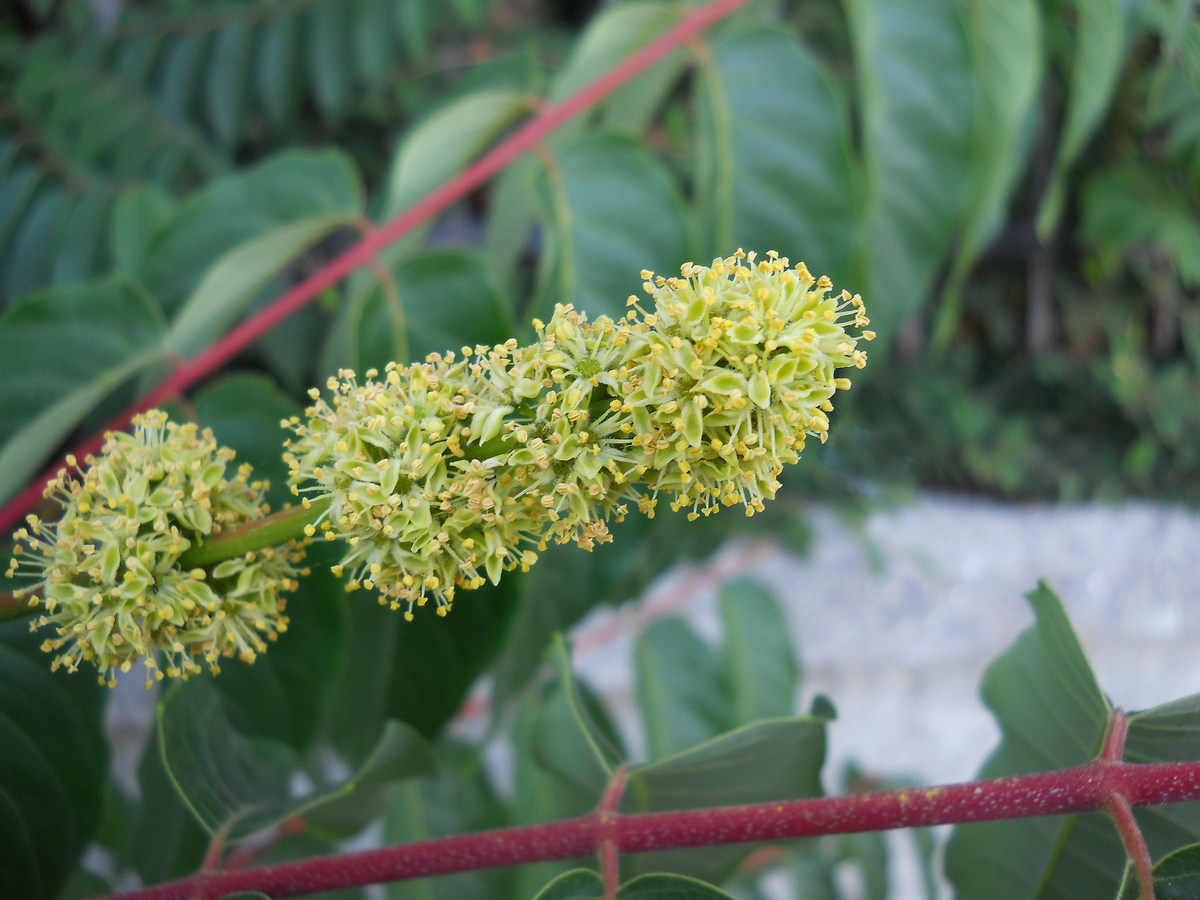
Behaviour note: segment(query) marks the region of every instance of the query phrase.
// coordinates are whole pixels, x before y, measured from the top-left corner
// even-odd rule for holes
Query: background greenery
[[[164,698],[163,722],[203,715],[247,760],[222,766],[265,788],[280,781],[252,774],[304,768],[320,783],[331,753],[383,782],[436,765],[437,773],[387,792],[386,836],[397,839],[586,809],[601,771],[560,771],[551,734],[579,718],[568,681],[534,678],[551,637],[597,604],[630,599],[675,557],[707,551],[732,528],[763,528],[803,543],[800,497],[862,498],[865,484],[947,485],[1009,497],[1155,496],[1196,503],[1200,493],[1200,25],[1192,0],[866,0],[758,1],[665,60],[458,205],[273,331],[174,410],[208,425],[282,489],[279,418],[297,411],[306,389],[343,364],[360,369],[436,350],[530,334],[528,320],[567,299],[593,313],[622,311],[643,267],[665,272],[742,247],[779,250],[864,296],[881,339],[838,413],[830,444],[804,459],[768,517],[627,522],[602,551],[550,553],[530,574],[460,599],[448,621],[422,617],[410,625],[366,602],[349,603],[330,575],[311,578],[289,606],[293,627],[267,657]],[[513,0],[171,0],[124,5],[17,0],[0,15],[0,501],[11,498],[66,445],[91,432],[163,376],[171,358],[198,354],[238,321],[453,174],[545,102],[561,99],[679,20],[689,5],[675,2],[559,3]],[[195,742],[164,730],[162,753],[146,753],[140,801],[106,784],[100,693],[80,678],[52,676],[19,624],[4,628],[5,713],[31,754],[0,753],[0,883],[15,897],[101,889],[73,866],[88,841],[107,847],[112,870],[154,881],[194,869],[221,809],[195,820],[168,784],[181,780],[169,748]],[[766,716],[762,740],[793,741],[805,783],[772,785],[780,793],[814,791],[823,708],[794,721],[791,695],[762,708],[748,684],[789,674],[710,669],[681,625],[648,632],[646,685],[657,646],[681,684],[720,684],[681,726],[687,746],[652,746],[655,759]],[[519,749],[515,800],[489,787],[475,749],[438,737],[477,675],[492,675],[498,721]],[[873,896],[883,896],[882,843],[868,835],[794,851],[785,864],[829,897],[839,859],[861,865]],[[532,896],[553,870],[539,867],[388,889],[395,896]],[[329,820],[271,852],[308,855],[366,822],[379,808],[332,796],[308,815]],[[773,632],[766,612],[746,625],[755,646]],[[202,786],[213,773],[198,764],[184,780]]]

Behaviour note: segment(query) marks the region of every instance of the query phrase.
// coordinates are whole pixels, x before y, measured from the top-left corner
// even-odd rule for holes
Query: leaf
[[[406,135],[396,154],[388,175],[385,214],[390,217],[411,206],[464,168],[517,119],[531,110],[532,99],[527,93],[506,88],[479,91],[450,102],[414,128]]]
[[[358,758],[372,745],[388,717],[407,722],[427,737],[435,735],[459,707],[476,677],[485,670],[498,650],[514,606],[519,573],[507,573],[497,587],[489,585],[457,594],[452,612],[443,619],[426,609],[411,622],[405,622],[401,613],[378,605],[373,598],[358,595],[350,605],[348,633],[344,643],[347,664],[338,682],[331,715],[330,732],[334,744],[347,758]]]
[[[493,705],[498,714],[534,670],[555,633],[566,631],[591,609],[601,604],[620,602],[640,595],[647,585],[675,560],[708,555],[714,543],[728,535],[729,522],[712,516],[690,524],[681,516],[660,516],[652,519],[636,516],[610,526],[614,541],[585,553],[574,547],[551,546],[539,559],[522,585],[520,601],[501,655],[493,670]]]
[[[106,694],[91,676],[51,672],[48,657],[37,648],[38,639],[24,622],[14,621],[0,626],[0,747],[5,748],[0,755],[0,896],[38,900],[52,897],[70,873],[99,821],[108,750],[102,732],[102,711]]]
[[[638,696],[650,755],[654,760],[691,747],[721,731],[724,718],[723,697],[719,683],[720,673],[719,662],[711,648],[697,637],[682,620],[673,618],[652,622],[640,635],[635,648]]]
[[[1003,739],[979,773],[980,778],[1053,770],[1084,764],[1097,752],[1111,709],[1099,686],[1057,595],[1044,583],[1027,595],[1037,619],[985,673],[982,695],[1000,723]],[[959,895],[982,899],[1043,896],[1102,896],[1113,893],[1123,853],[1113,827],[1101,816],[1055,816],[1025,820],[966,825],[955,828],[946,851],[946,872]]]
[[[1153,868],[1154,897],[1158,900],[1193,900],[1200,895],[1200,843],[1178,849],[1160,860]],[[1126,866],[1121,885],[1117,894],[1117,900],[1141,900],[1140,885],[1137,872],[1130,861]]]
[[[109,237],[111,244],[109,251],[117,269],[129,273],[136,272],[144,263],[147,251],[155,234],[175,217],[177,205],[168,193],[155,186],[145,185],[123,191],[114,202]]]
[[[790,628],[775,595],[761,583],[749,578],[737,578],[722,585],[718,598],[725,639],[723,661],[723,682],[732,700],[732,721],[738,725],[762,719],[792,715],[801,672],[793,651]]]
[[[882,337],[922,306],[933,278],[960,223],[967,183],[973,108],[969,52],[957,0],[848,0],[846,7],[854,49],[861,112],[862,164],[866,180],[859,249],[861,273],[853,288],[868,300],[872,322]]]
[[[208,270],[198,287],[187,299],[173,320],[166,341],[168,351],[188,359],[203,350],[219,337],[250,304],[261,290],[286,267],[317,243],[343,226],[349,226],[357,219],[357,213],[344,212],[306,219],[278,227],[225,253]]]
[[[336,2],[318,4],[309,11],[307,27],[311,93],[324,120],[331,123],[340,118],[350,86],[349,36],[351,4]]]
[[[220,142],[227,146],[233,145],[240,137],[247,104],[246,84],[250,66],[251,32],[247,24],[235,20],[228,23],[216,33],[208,68],[208,75],[204,82],[208,119]]]
[[[549,692],[533,730],[531,751],[542,767],[579,789],[593,803],[601,794],[608,780],[624,758],[615,740],[615,733],[598,701],[592,700],[571,672],[570,646],[559,634],[547,652],[547,659],[557,675],[556,689]]]
[[[676,755],[630,770],[620,809],[626,813],[680,810],[821,796],[820,771],[825,758],[825,718],[806,716],[793,718],[763,720],[736,729]],[[721,880],[758,845],[739,844],[720,847],[663,851],[636,856],[631,869],[638,872],[661,870],[680,872],[713,881]]]
[[[1069,94],[1065,117],[1048,183],[1037,214],[1036,229],[1039,240],[1046,242],[1058,225],[1066,197],[1066,178],[1110,105],[1125,56],[1126,24],[1122,0],[1088,0],[1073,4],[1076,20],[1072,31],[1074,41],[1069,79]]]
[[[355,167],[348,157],[337,151],[286,150],[254,167],[217,180],[184,202],[173,220],[158,232],[138,276],[170,314],[175,312],[219,258],[240,246],[284,226],[328,217],[361,215],[363,205],[362,188]]]
[[[277,741],[246,737],[231,726],[216,688],[208,680],[172,685],[158,705],[158,745],[168,777],[194,817],[210,835],[221,834],[227,842],[236,842],[297,816],[308,815],[318,822],[324,814],[335,825],[358,820],[366,812],[364,823],[378,812],[382,799],[378,796],[382,784],[427,772],[432,760],[416,732],[400,723],[389,722],[375,748],[366,757],[359,769],[341,785],[298,799],[291,791],[290,780],[300,761],[293,751]],[[348,804],[347,797],[361,790],[361,794]]]
[[[976,122],[973,130],[965,216],[952,266],[945,285],[934,340],[942,345],[951,338],[957,318],[961,287],[970,270],[999,227],[1015,182],[1023,169],[1027,155],[1030,118],[1034,114],[1043,68],[1040,15],[1035,0],[975,0],[964,5],[964,20],[970,44],[974,77]]]
[[[459,351],[460,347],[503,343],[515,331],[507,303],[494,284],[481,257],[471,251],[447,250],[421,253],[403,259],[392,268],[392,278],[397,290],[397,304],[377,280],[358,299],[343,308],[349,339],[349,359],[340,363],[361,372],[371,367],[383,370],[389,361],[423,360],[430,352]]]
[[[283,460],[283,442],[290,433],[281,428],[280,421],[301,413],[301,406],[284,394],[266,376],[234,373],[222,376],[207,384],[192,399],[192,407],[199,422],[213,430],[218,442],[235,450],[237,464],[248,463],[254,467],[254,479],[269,481],[268,497],[274,510],[295,500],[288,487],[288,466]]]
[[[555,164],[545,168],[538,191],[547,244],[538,296],[531,314],[548,320],[555,302],[572,302],[591,316],[606,314],[617,318],[625,314],[627,297],[641,288],[640,270],[648,268],[667,275],[675,274],[684,258],[686,239],[683,204],[672,176],[658,159],[632,141],[612,135],[597,134],[582,139],[562,151]]]
[[[635,878],[620,887],[616,894],[617,900],[734,900],[733,896],[715,886],[693,878],[674,874],[652,873]]]
[[[696,99],[698,139],[696,152],[697,210],[700,244],[706,255],[726,255],[739,246],[764,252],[773,248],[798,261],[805,260],[815,272],[842,276],[847,272],[856,229],[856,180],[851,167],[849,118],[844,97],[837,91],[830,73],[795,36],[779,28],[757,29],[714,42],[710,60],[701,55]]]
[[[589,869],[573,869],[557,876],[550,882],[535,896],[534,900],[603,900],[605,893],[603,881],[597,873]]]
[[[277,129],[292,120],[302,98],[302,85],[296,71],[299,51],[301,18],[295,15],[283,15],[262,27],[258,53],[253,75],[259,104]]]
[[[0,321],[0,393],[5,399],[0,411],[0,502],[11,498],[93,408],[131,376],[162,356],[160,341],[164,329],[161,313],[146,294],[124,279],[115,279],[46,289],[13,308]]]
[[[464,834],[508,825],[506,811],[487,780],[487,767],[482,765],[476,749],[446,742],[438,748],[438,774],[399,785],[388,793],[382,839],[389,845]],[[388,900],[487,900],[499,897],[511,897],[515,871],[503,869],[459,872],[452,875],[394,882],[385,887]]]

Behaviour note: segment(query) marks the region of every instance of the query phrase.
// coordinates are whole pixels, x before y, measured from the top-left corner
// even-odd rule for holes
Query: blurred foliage
[[[528,574],[458,600],[453,617],[404,625],[398,616],[343,595],[330,575],[313,576],[292,603],[293,629],[256,667],[228,666],[208,702],[243,745],[304,776],[366,766],[398,722],[438,744],[439,774],[401,781],[388,800],[385,830],[394,835],[436,834],[587,809],[606,760],[586,772],[555,756],[556,734],[579,742],[586,688],[545,684],[544,648],[596,605],[634,598],[673,559],[707,553],[734,528],[804,542],[799,497],[865,498],[879,482],[948,486],[1016,498],[1148,496],[1200,503],[1200,20],[1195,0],[756,0],[547,138],[539,148],[273,330],[174,411],[205,424],[275,482],[273,503],[282,502],[279,422],[339,365],[363,368],[444,348],[529,336],[529,319],[569,300],[593,313],[620,311],[644,267],[670,275],[684,260],[773,247],[865,297],[881,339],[838,413],[829,445],[811,449],[766,517],[630,519],[595,554],[556,548]],[[467,165],[532,112],[564,98],[679,21],[691,3],[518,0],[147,0],[141,3],[16,0],[0,9],[0,503],[12,498],[45,464],[230,328]],[[6,627],[0,641],[9,677],[0,710],[24,732],[28,755],[0,754],[0,782],[21,786],[0,815],[6,850],[0,892],[24,897],[79,896],[102,889],[73,867],[88,836],[108,848],[117,871],[156,881],[196,869],[206,837],[171,786],[172,759],[152,750],[141,762],[141,800],[105,787],[100,695],[76,678],[36,673],[28,636]],[[779,686],[797,677],[771,626],[768,605],[731,625],[720,655],[675,623],[654,626],[638,649],[652,758],[642,775],[733,733],[737,752],[765,746],[819,767],[814,724],[742,676]],[[477,745],[449,745],[442,734],[475,679],[493,676],[496,723],[518,748],[512,804],[482,775]],[[787,852],[788,877],[813,897],[837,897],[833,868],[857,865],[875,897],[881,844],[864,837]],[[451,888],[394,888],[394,896],[533,896],[561,867],[464,877]],[[346,829],[279,844],[270,859],[322,852]],[[55,717],[31,715],[24,693],[51,696]],[[733,865],[720,854],[702,854],[707,878]],[[734,882],[742,897],[762,896],[744,867]],[[597,711],[585,724],[619,741]],[[80,747],[70,772],[58,747]]]

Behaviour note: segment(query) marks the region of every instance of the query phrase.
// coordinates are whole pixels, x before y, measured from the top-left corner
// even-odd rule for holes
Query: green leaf
[[[146,185],[132,188],[121,193],[114,202],[109,237],[111,243],[110,252],[117,269],[127,273],[136,272],[144,263],[147,251],[155,234],[175,217],[178,205],[167,192],[155,186]]]
[[[217,260],[237,247],[287,225],[328,217],[361,215],[363,207],[362,186],[351,159],[337,151],[286,150],[258,165],[216,181],[184,202],[173,220],[157,233],[138,275],[169,313],[175,312]]]
[[[842,277],[846,273],[856,228],[856,183],[851,166],[849,118],[845,101],[829,72],[795,36],[777,27],[738,34],[713,43],[711,60],[701,57],[696,101],[699,137],[696,154],[700,245],[706,254],[724,256],[739,246],[764,252],[773,248],[797,261],[805,260],[814,271]]]
[[[260,292],[286,267],[317,243],[342,227],[352,225],[359,213],[347,211],[305,219],[278,227],[228,251],[213,263],[194,292],[186,300],[172,322],[166,341],[168,351],[188,359],[212,343],[240,316]]]
[[[1161,860],[1153,867],[1154,900],[1193,900],[1200,895],[1200,843],[1178,849]],[[1138,874],[1132,863],[1128,861],[1117,896],[1117,900],[1141,900],[1140,885]]]
[[[552,102],[560,102],[609,70],[618,62],[627,59],[679,21],[683,10],[677,4],[661,2],[629,2],[606,7],[593,17],[576,43],[569,59],[550,84],[547,98]],[[681,71],[685,58],[682,52],[676,51],[663,59],[615,92],[597,106],[606,127],[640,132],[648,121],[652,112]],[[568,124],[551,138],[552,146],[568,141],[585,130],[584,122]]]
[[[99,821],[107,758],[101,718],[106,694],[88,674],[51,673],[48,657],[38,649],[38,637],[30,633],[26,622],[9,622],[0,627],[0,747],[4,748],[0,756],[0,896],[36,900],[53,897],[70,872]]]
[[[350,88],[350,20],[351,4],[332,2],[318,4],[309,11],[307,27],[311,93],[325,122],[336,122],[341,116]]]
[[[711,647],[701,640],[682,620],[673,618],[652,622],[640,635],[635,648],[638,695],[650,757],[656,759],[690,748],[720,732],[725,718],[724,696],[720,686],[720,664]]]
[[[493,702],[496,712],[502,710],[533,671],[555,633],[566,631],[596,605],[620,602],[640,595],[648,584],[676,559],[708,555],[716,542],[728,535],[729,522],[712,516],[690,524],[681,516],[659,516],[653,519],[635,516],[610,526],[614,541],[589,552],[580,552],[578,548],[556,545],[544,552],[523,583],[521,597],[502,654],[493,671]]]
[[[1125,11],[1121,0],[1087,0],[1074,3],[1075,24],[1071,31],[1074,41],[1069,79],[1068,103],[1051,173],[1037,216],[1036,233],[1044,243],[1058,226],[1066,196],[1066,179],[1091,136],[1100,123],[1111,102],[1125,55],[1126,35]]]
[[[262,27],[258,54],[253,74],[258,102],[276,128],[281,127],[292,119],[302,97],[302,85],[297,73],[297,58],[299,54],[301,18],[295,15],[283,15]]]
[[[640,290],[642,268],[673,276],[684,259],[687,238],[683,206],[676,183],[661,161],[631,140],[599,133],[585,138],[564,149],[554,164],[545,168],[538,190],[547,243],[538,297],[531,314],[548,320],[556,302],[571,302],[592,316],[607,314],[616,318],[625,314],[627,296]]]
[[[621,886],[616,894],[617,900],[734,900],[733,896],[714,886],[693,878],[674,874],[654,873],[635,878]]]
[[[534,727],[531,751],[544,768],[582,791],[593,803],[600,796],[608,780],[623,760],[623,754],[615,742],[613,730],[599,703],[589,698],[571,672],[570,645],[559,634],[546,654],[557,675],[557,689],[550,692]]]
[[[438,773],[434,776],[407,782],[390,790],[385,810],[383,841],[389,845],[476,832],[509,824],[505,810],[487,780],[486,771],[475,751],[460,745],[448,743],[438,747]],[[514,896],[511,887],[516,873],[508,869],[490,869],[429,878],[394,882],[385,888],[388,900],[483,900]]]
[[[222,376],[207,384],[192,399],[192,407],[199,422],[213,430],[218,442],[235,450],[237,464],[248,463],[254,467],[254,480],[269,480],[268,498],[274,511],[295,500],[288,487],[288,467],[283,460],[283,441],[291,434],[280,426],[281,421],[302,412],[301,406],[280,391],[266,376],[235,373]]]
[[[1045,583],[1027,595],[1037,619],[985,673],[982,694],[1002,728],[1003,740],[979,772],[979,779],[1067,768],[1085,763],[1097,753],[1110,710],[1059,599]],[[980,899],[1046,896],[1049,885],[1072,885],[1066,895],[1099,897],[1112,892],[1123,855],[1111,825],[1099,816],[1058,816],[960,826],[954,830],[946,851],[946,872],[959,895]]]
[[[403,259],[391,268],[397,296],[393,297],[377,280],[342,307],[341,319],[348,341],[345,358],[330,370],[345,366],[360,372],[372,367],[383,370],[388,362],[424,359],[431,352],[459,351],[462,346],[491,345],[508,340],[514,330],[507,302],[494,286],[481,257],[470,251],[446,250],[421,253]]]
[[[401,613],[381,606],[368,596],[356,596],[350,606],[349,633],[345,641],[346,665],[338,684],[331,715],[330,733],[336,746],[349,758],[358,758],[372,745],[388,717],[407,722],[427,737],[435,735],[459,707],[476,677],[485,670],[498,650],[515,603],[519,573],[507,573],[497,587],[489,585],[457,594],[452,611],[444,618],[422,609],[412,622],[405,622]]]
[[[719,604],[726,644],[722,658],[724,683],[732,701],[732,721],[737,724],[746,724],[760,719],[787,716],[794,712],[801,672],[793,650],[790,629],[776,596],[761,583],[749,578],[739,578],[723,584],[719,593]]]
[[[388,176],[385,215],[392,216],[409,207],[464,168],[517,119],[529,111],[533,99],[526,93],[508,89],[492,89],[469,94],[449,103],[411,130],[405,137],[397,152]]]
[[[234,20],[217,31],[208,67],[208,75],[204,82],[208,119],[221,143],[227,146],[234,144],[240,136],[247,107],[247,84],[252,46],[250,29],[245,23]]]
[[[375,748],[368,754],[357,771],[342,784],[297,799],[290,790],[290,780],[300,761],[294,752],[277,741],[247,737],[232,727],[216,688],[207,680],[172,686],[158,705],[158,744],[168,776],[191,813],[210,835],[220,834],[231,843],[277,825],[293,816],[306,815],[334,830],[358,828],[380,811],[382,786],[396,780],[426,773],[432,769],[432,758],[422,739],[409,726],[390,721]]]
[[[872,321],[881,335],[887,335],[895,326],[922,307],[933,278],[960,223],[967,183],[973,106],[969,51],[957,0],[848,0],[846,5],[854,51],[860,101],[863,166],[866,176],[864,217],[859,231],[862,274],[852,288],[867,298]]]
[[[120,278],[48,289],[32,296],[0,319],[0,393],[5,399],[0,411],[0,503],[12,497],[92,409],[132,375],[161,358],[162,315],[151,299],[134,285]]]
[[[961,286],[975,262],[1001,224],[1013,186],[1024,167],[1029,141],[1029,121],[1034,112],[1042,74],[1043,59],[1039,10],[1035,0],[980,0],[963,6],[963,15],[969,41],[974,75],[976,121],[973,133],[965,217],[952,266],[944,289],[934,341],[943,344],[952,336],[957,317]]]
[[[597,873],[589,869],[573,869],[557,876],[536,894],[534,900],[603,900],[605,894],[603,881]]]
[[[746,725],[676,755],[630,770],[620,809],[627,813],[694,809],[717,806],[821,796],[820,771],[825,758],[825,718],[807,716],[793,718],[765,720]],[[756,846],[743,844],[699,849],[663,851],[636,856],[632,868],[638,872],[661,870],[682,872],[712,881],[722,880]]]

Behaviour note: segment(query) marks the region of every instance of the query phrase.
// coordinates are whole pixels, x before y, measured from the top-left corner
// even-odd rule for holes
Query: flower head
[[[46,487],[46,497],[58,503],[63,515],[51,523],[29,515],[27,528],[20,528],[9,574],[20,573],[36,579],[29,601],[46,609],[33,626],[52,626],[55,634],[43,643],[43,649],[56,654],[52,665],[75,671],[83,659],[98,666],[101,683],[115,684],[113,670],[127,671],[138,658],[146,665],[148,681],[166,676],[184,677],[200,671],[199,658],[215,672],[221,657],[236,656],[250,662],[287,626],[282,591],[295,589],[300,545],[261,550],[205,568],[182,571],[177,561],[195,542],[266,514],[263,482],[251,481],[249,465],[231,471],[233,451],[217,445],[211,431],[168,421],[166,414],[154,409],[134,419],[134,433],[109,433],[98,457],[88,457],[76,480],[64,468]]]
[[[834,391],[850,387],[849,379],[834,376],[838,367],[865,365],[866,357],[849,328],[869,325],[861,299],[846,292],[832,296],[829,278],[814,279],[803,263],[789,269],[788,260],[771,251],[763,261],[739,251],[732,257],[714,260],[711,266],[683,265],[680,278],[665,278],[643,271],[644,289],[653,299],[653,310],[642,310],[635,296],[629,302],[638,309],[623,322],[622,335],[630,350],[626,363],[630,377],[624,387],[623,409],[629,413],[633,445],[641,450],[639,471],[650,489],[673,496],[673,509],[690,508],[692,517],[723,505],[744,504],[749,515],[762,509],[762,499],[774,497],[782,465],[796,461],[808,434],[825,440]],[[642,508],[653,512],[652,498]]]

